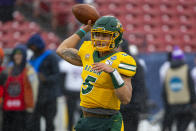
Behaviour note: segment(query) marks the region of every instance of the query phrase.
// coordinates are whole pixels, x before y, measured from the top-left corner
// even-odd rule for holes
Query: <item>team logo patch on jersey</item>
[[[128,56],[129,55],[125,53],[121,54],[124,56]]]
[[[113,62],[110,60],[106,60],[106,62],[105,63],[109,65],[112,65]]]
[[[110,58],[112,61],[117,59],[117,56],[113,56]]]
[[[87,60],[90,58],[90,54],[86,54],[85,57],[86,61]]]

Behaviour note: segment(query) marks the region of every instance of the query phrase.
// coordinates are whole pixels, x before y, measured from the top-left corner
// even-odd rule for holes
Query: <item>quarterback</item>
[[[83,114],[78,122],[75,127],[76,131],[124,131],[122,117],[119,111],[120,109],[120,104],[127,104],[131,101],[132,91],[131,77],[135,75],[136,71],[136,63],[134,59],[126,53],[117,51],[118,46],[122,41],[123,30],[122,25],[118,19],[113,16],[102,16],[97,20],[93,26],[91,26],[91,20],[89,20],[87,25],[82,26],[77,32],[66,39],[60,44],[56,51],[58,55],[67,61],[74,65],[83,66],[83,70],[81,75],[83,82],[81,87],[80,96],[81,100],[80,104]],[[79,50],[75,49],[76,46],[89,30],[91,33],[91,41],[84,41]]]

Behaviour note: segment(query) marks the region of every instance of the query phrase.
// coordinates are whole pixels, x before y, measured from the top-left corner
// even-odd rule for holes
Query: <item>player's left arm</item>
[[[126,104],[130,103],[132,95],[132,90],[131,77],[126,77],[128,76],[121,75],[123,80],[124,80],[124,85],[122,87],[118,88],[115,89],[115,93],[121,102],[122,104]]]
[[[122,104],[127,104],[131,101],[132,93],[132,89],[131,78],[130,76],[126,76],[121,74],[115,69],[108,65],[104,63],[94,63],[93,65],[93,69],[97,71],[98,72],[104,71],[105,72],[109,73],[111,75],[115,90],[115,93],[117,97],[118,97]]]

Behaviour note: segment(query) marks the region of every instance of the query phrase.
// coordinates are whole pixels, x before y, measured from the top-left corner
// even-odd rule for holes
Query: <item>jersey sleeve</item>
[[[118,66],[118,70],[120,74],[122,74],[126,76],[130,76],[131,77],[135,75],[136,71],[136,62],[133,57],[130,56],[126,54],[125,53],[124,57],[122,57]]]
[[[86,53],[86,52],[90,45],[90,41],[84,41],[81,46],[78,52],[78,54],[82,59]]]
[[[80,48],[79,49],[78,54],[81,58],[82,55],[83,50],[82,52],[83,49],[84,51],[84,44],[83,42]]]

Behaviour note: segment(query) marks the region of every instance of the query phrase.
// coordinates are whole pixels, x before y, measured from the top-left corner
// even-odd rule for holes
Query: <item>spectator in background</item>
[[[0,21],[5,22],[14,20],[13,19],[13,15],[12,15],[14,11],[15,5],[15,1],[17,0],[0,0]]]
[[[18,45],[13,51],[11,55],[11,62],[13,62],[8,68],[8,77],[6,82],[4,86],[3,111],[3,126],[2,130],[5,131],[25,131],[27,130],[27,126],[29,120],[28,113],[32,113],[35,106],[36,98],[38,83],[38,79],[36,74],[32,66],[29,65],[26,60],[26,47],[22,45]]]
[[[45,43],[39,34],[34,34],[34,35],[30,37],[27,43],[28,48],[30,48],[33,52],[34,53],[30,61],[30,62],[33,66],[38,74],[40,83],[39,86],[39,90],[38,99],[35,110],[33,116],[32,127],[32,131],[40,131],[40,119],[43,115],[46,121],[46,131],[53,131],[55,130],[54,123],[54,119],[56,115],[57,109],[57,103],[58,89],[59,73],[60,75],[59,69],[57,56],[52,51],[46,50],[45,52]]]
[[[147,102],[147,92],[145,82],[145,76],[144,72],[145,72],[143,67],[140,63],[136,57],[133,58],[136,60],[137,70],[135,75],[131,80],[133,91],[131,101],[129,104],[125,105],[121,105],[121,110],[120,110],[122,114],[124,123],[124,130],[127,131],[137,131],[141,113],[145,113],[148,111]],[[126,53],[133,56],[129,51],[128,44],[125,40],[120,46],[121,50]]]
[[[3,95],[4,88],[3,87],[6,81],[7,77],[7,70],[6,72],[5,67],[2,66],[4,58],[4,52],[2,48],[0,48],[0,129],[2,129],[2,107],[1,109],[2,105]]]
[[[172,58],[172,52],[168,52],[167,55],[167,61],[164,62],[160,68],[160,70],[159,71],[161,84],[163,84],[166,73],[166,72],[170,66],[170,65]]]
[[[196,56],[194,61],[195,63],[195,67],[192,69],[191,74],[194,81],[195,91],[196,94]],[[194,126],[195,124],[195,131],[196,129],[196,107],[194,107],[195,112],[194,116],[195,114],[195,121]]]
[[[163,88],[163,96],[165,112],[162,128],[162,131],[171,131],[172,125],[176,120],[177,127],[177,131],[185,131],[193,118],[192,106],[195,105],[196,96],[195,94],[193,81],[191,77],[190,70],[187,64],[185,63],[184,58],[184,54],[182,50],[178,47],[175,47],[172,53],[172,59],[171,64],[166,73]]]
[[[78,118],[76,116],[77,113],[81,114],[81,112],[79,108],[80,96],[80,89],[82,81],[81,75],[82,69],[82,67],[76,66],[74,66],[66,61],[62,60],[61,60],[59,64],[61,73],[65,73],[64,87],[65,89],[66,102],[68,107],[68,126],[69,131],[71,131],[73,130],[73,126],[78,119],[74,121],[74,118]]]
[[[3,96],[3,87],[5,82],[7,78],[7,73],[5,69],[6,68],[2,66],[4,57],[4,52],[2,48],[0,48],[0,106],[2,104]]]
[[[191,75],[194,81],[195,91],[196,93],[196,56],[194,60],[195,65],[191,72]]]

